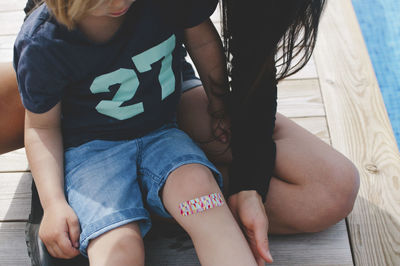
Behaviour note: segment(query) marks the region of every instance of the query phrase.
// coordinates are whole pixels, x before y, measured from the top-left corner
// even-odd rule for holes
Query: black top
[[[231,145],[233,156],[233,161],[230,166],[229,171],[229,191],[230,195],[237,193],[244,190],[256,190],[265,202],[267,192],[268,192],[270,180],[274,169],[276,156],[276,145],[272,137],[275,125],[276,103],[276,82],[271,80],[262,82],[268,87],[262,90],[256,90],[254,95],[242,108],[238,108],[235,104],[236,109],[242,109],[242,111],[232,116],[232,138]]]

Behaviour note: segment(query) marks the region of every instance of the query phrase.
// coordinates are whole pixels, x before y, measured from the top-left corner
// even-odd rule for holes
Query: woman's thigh
[[[319,166],[314,165],[317,161],[324,164],[320,166],[321,170],[326,169],[326,163],[331,164],[340,164],[348,161],[345,157],[314,135],[281,114],[277,112],[275,129],[273,134],[273,138],[277,146],[277,155],[275,173],[277,177],[283,178],[295,169],[303,168],[309,166],[314,169]],[[210,125],[211,118],[207,110],[208,103],[207,96],[203,88],[199,86],[184,93],[180,103],[178,115],[178,126],[191,136],[202,147],[215,163],[229,163],[232,158],[228,145],[220,142],[214,139]],[[292,183],[296,180],[287,179],[287,181]],[[306,182],[306,180],[301,180],[301,182]]]
[[[16,75],[11,63],[0,63],[0,154],[19,148],[23,147],[23,135],[24,113],[24,109],[19,96],[17,86]]]
[[[277,150],[274,176],[291,184],[305,185],[309,183],[317,182],[335,186],[336,183],[342,183],[347,177],[349,172],[356,172],[354,165],[343,155],[326,143],[282,114],[277,113],[276,122],[273,138],[276,142]],[[326,176],[335,176],[335,179],[326,179]]]

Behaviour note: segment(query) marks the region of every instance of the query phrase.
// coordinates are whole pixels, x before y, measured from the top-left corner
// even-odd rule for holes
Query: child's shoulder
[[[59,27],[58,23],[52,18],[50,14],[46,5],[42,4],[31,13],[26,19],[23,24],[17,37],[16,42],[22,41],[22,42],[42,40],[46,40],[50,41],[54,38],[52,38]]]

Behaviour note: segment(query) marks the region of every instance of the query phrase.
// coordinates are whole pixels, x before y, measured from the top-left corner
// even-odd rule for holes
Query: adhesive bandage
[[[180,203],[179,208],[182,216],[186,216],[197,213],[216,207],[222,206],[224,202],[220,193],[214,193],[207,195],[187,201]]]

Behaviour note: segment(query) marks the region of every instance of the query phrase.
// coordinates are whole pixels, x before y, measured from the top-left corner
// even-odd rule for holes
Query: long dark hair
[[[229,171],[230,176],[229,187],[230,194],[234,194],[244,189],[256,189],[264,199],[269,186],[269,181],[275,166],[276,150],[276,145],[272,137],[274,132],[278,81],[299,71],[309,60],[315,45],[319,20],[326,0],[222,0],[222,6],[224,47],[228,63],[228,73],[230,80],[230,91],[228,95],[228,110],[231,121],[231,138],[230,145],[233,157],[233,162],[230,166]]]
[[[326,1],[320,0],[222,0],[223,34],[225,51],[228,59],[228,71],[231,79],[246,79],[247,90],[255,86],[261,75],[269,75],[266,71],[271,70],[270,66],[264,66],[272,63],[272,56],[278,71],[275,77],[277,81],[287,77],[299,71],[309,60],[315,45],[318,29],[319,19]],[[246,66],[253,65],[249,71],[243,72],[236,76],[234,69],[244,63]],[[247,60],[252,60],[250,65]]]

